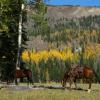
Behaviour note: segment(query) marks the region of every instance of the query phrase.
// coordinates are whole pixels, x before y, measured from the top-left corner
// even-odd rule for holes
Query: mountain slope
[[[87,7],[73,6],[48,6],[47,8],[47,12],[46,16],[49,17],[61,18],[62,17],[66,18],[77,17],[87,16],[92,15],[92,16],[96,15],[100,15],[100,7]]]

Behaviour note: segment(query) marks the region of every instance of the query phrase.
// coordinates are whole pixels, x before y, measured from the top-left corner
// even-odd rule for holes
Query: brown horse
[[[26,77],[29,85],[29,83],[32,83],[33,85],[32,75],[32,71],[28,69],[23,70],[19,69],[21,70],[15,70],[14,74],[15,84],[18,85],[17,78],[22,78]]]
[[[70,84],[70,90],[71,88],[71,84],[74,83],[76,88],[77,88],[76,80],[81,78],[81,79],[85,80],[83,79],[88,79],[89,83],[88,93],[89,91],[90,93],[92,81],[94,76],[96,77],[97,76],[93,69],[89,67],[82,65],[77,65],[72,67],[68,70],[70,71],[67,71],[64,75],[64,77],[62,81],[62,85],[65,89],[66,82],[69,82]]]

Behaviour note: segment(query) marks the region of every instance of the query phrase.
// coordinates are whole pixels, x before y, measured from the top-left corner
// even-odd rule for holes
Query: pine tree
[[[1,0],[0,3],[1,7],[0,5],[1,8],[0,13],[1,13],[0,20],[1,18],[0,23],[0,71],[3,79],[7,79],[10,78],[10,74],[14,69],[15,71],[16,65],[15,67],[17,58],[18,46],[18,35],[19,19],[21,8],[21,4],[25,2],[22,0]],[[23,40],[22,44],[26,41],[26,37],[24,33],[22,36],[22,42]]]
[[[32,15],[33,21],[34,19],[34,28],[32,33],[30,34],[35,36],[40,35],[43,37],[44,37],[49,40],[50,38],[50,28],[48,24],[48,22],[45,16],[45,14],[47,10],[47,8],[43,1],[44,0],[34,0],[34,9]]]

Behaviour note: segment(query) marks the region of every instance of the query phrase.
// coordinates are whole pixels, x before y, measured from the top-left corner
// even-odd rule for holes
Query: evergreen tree
[[[22,0],[1,0],[0,3],[1,6],[0,7],[1,8],[0,13],[1,13],[0,20],[1,18],[0,23],[0,72],[3,80],[4,79],[8,79],[10,77],[10,73],[14,70],[15,70],[16,66],[15,67],[17,58],[18,46],[18,32],[19,22],[19,18],[21,10],[21,4],[25,2]],[[25,43],[26,39],[26,36],[23,32],[22,38],[22,42],[23,40],[22,44]]]
[[[34,9],[32,15],[32,17],[34,21],[34,28],[32,33],[30,34],[35,36],[40,35],[43,37],[44,37],[49,40],[50,38],[50,28],[48,24],[48,22],[45,16],[45,14],[47,10],[47,8],[43,1],[44,0],[33,0],[34,2]]]

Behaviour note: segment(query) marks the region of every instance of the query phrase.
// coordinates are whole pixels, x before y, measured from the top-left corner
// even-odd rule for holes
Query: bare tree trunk
[[[17,70],[20,69],[20,58],[21,60],[20,56],[21,50],[22,36],[22,12],[24,8],[24,4],[22,4],[21,7],[21,9],[19,17],[19,26],[18,30],[19,28],[18,33],[19,31],[18,38],[18,51],[17,55],[16,68]],[[15,80],[15,84],[18,85],[18,80],[20,80],[16,78]],[[16,76],[15,75],[15,77],[16,77]]]
[[[24,8],[24,4],[22,4],[21,7],[21,9],[19,17],[19,26],[18,30],[19,28],[18,33],[19,31],[18,38],[18,51],[17,56],[16,69],[19,69],[20,67],[20,54],[21,48],[22,36],[22,12]]]

